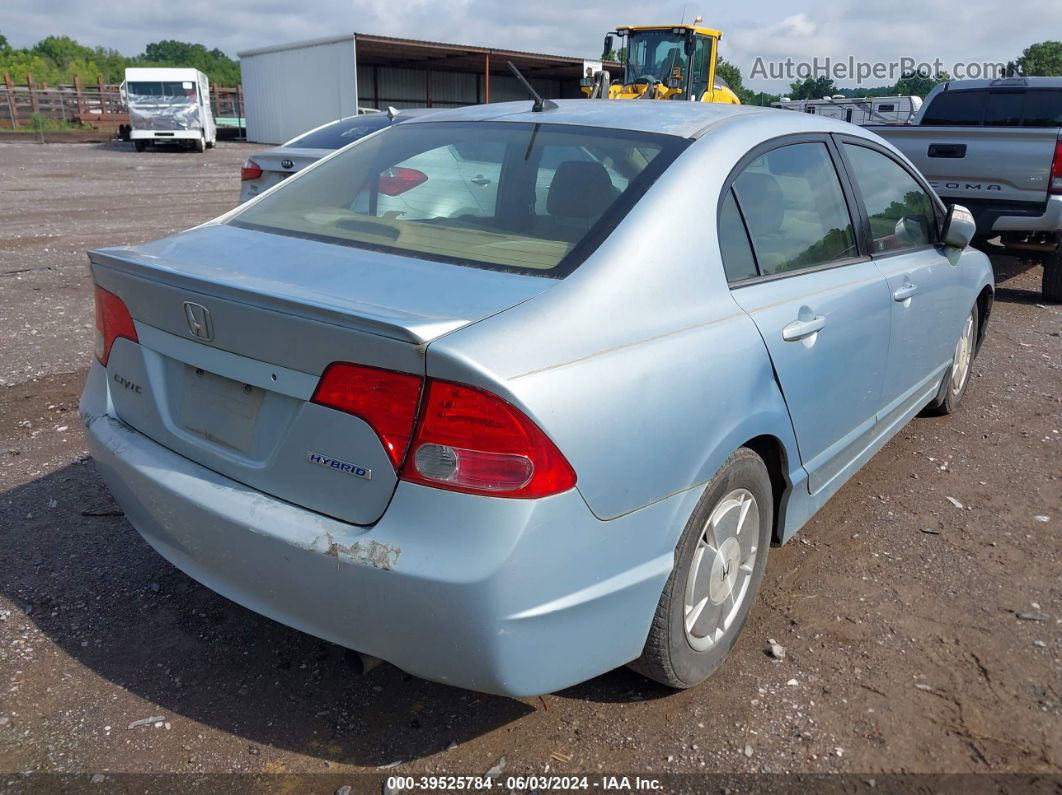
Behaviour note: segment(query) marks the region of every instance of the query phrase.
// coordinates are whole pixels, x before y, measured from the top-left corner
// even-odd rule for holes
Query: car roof
[[[738,117],[781,112],[776,109],[762,107],[711,103],[671,101],[641,101],[572,99],[551,101],[556,107],[533,113],[531,100],[469,106],[436,112],[425,118],[409,119],[410,124],[450,121],[493,121],[572,125],[619,129],[651,133],[659,133],[688,138],[696,138],[718,123]]]
[[[954,80],[946,82],[942,91],[957,91],[990,88],[1012,89],[1017,88],[1062,88],[1062,76],[1052,77],[1032,76],[1028,77],[1018,77],[989,80],[985,79]]]

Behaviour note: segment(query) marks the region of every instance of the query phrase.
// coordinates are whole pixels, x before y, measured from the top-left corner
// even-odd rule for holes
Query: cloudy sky
[[[15,47],[29,46],[48,34],[67,34],[87,44],[111,47],[130,55],[141,52],[146,43],[166,38],[200,42],[234,55],[241,49],[352,32],[361,32],[597,58],[603,32],[619,24],[669,23],[700,14],[707,24],[725,31],[720,53],[741,67],[748,85],[757,89],[780,90],[785,82],[749,79],[756,59],[805,61],[813,57],[894,62],[905,56],[928,62],[938,58],[948,68],[957,61],[1010,61],[1032,42],[1062,37],[1062,0],[921,0],[917,2],[867,2],[863,0],[749,0],[721,4],[704,1],[677,2],[534,0],[528,3],[499,0],[314,0],[298,3],[285,0],[145,0],[119,4],[97,0],[1,0],[0,30]],[[895,82],[869,79],[867,85]],[[839,85],[855,85],[854,80],[838,80]]]

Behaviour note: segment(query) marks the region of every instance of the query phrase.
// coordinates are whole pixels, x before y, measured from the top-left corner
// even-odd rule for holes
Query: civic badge
[[[209,342],[214,339],[211,317],[209,310],[200,304],[186,301],[183,306],[190,333],[198,339]]]

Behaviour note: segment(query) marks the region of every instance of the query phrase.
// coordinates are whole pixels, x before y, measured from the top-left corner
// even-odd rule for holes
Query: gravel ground
[[[238,168],[252,147],[224,143],[206,154],[143,153],[109,145],[0,144],[0,716],[0,790],[44,773],[354,773],[399,763],[387,772],[483,774],[504,756],[506,773],[647,772],[1062,773],[1062,338],[1062,307],[1040,303],[1040,269],[1000,255],[994,258],[999,288],[989,333],[962,411],[949,418],[917,418],[857,475],[793,541],[772,553],[760,599],[732,657],[715,677],[691,691],[671,693],[624,669],[547,697],[513,701],[424,682],[387,665],[354,677],[341,649],[260,617],[216,595],[170,566],[142,541],[113,504],[87,456],[75,408],[93,345],[93,312],[85,249],[154,238],[208,219],[232,206],[238,195]],[[782,661],[767,653],[772,640],[786,649]]]

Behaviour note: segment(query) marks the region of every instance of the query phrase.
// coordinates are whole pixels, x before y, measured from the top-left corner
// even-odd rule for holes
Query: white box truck
[[[206,75],[193,68],[151,68],[126,68],[122,90],[130,115],[130,137],[138,152],[143,152],[148,145],[175,144],[192,148],[201,153],[216,144],[216,128],[210,105],[209,82]]]

